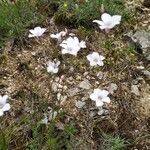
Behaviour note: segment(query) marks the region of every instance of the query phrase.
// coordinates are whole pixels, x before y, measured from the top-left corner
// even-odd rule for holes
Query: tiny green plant
[[[44,139],[43,126],[39,124],[33,128],[32,131],[32,138],[30,143],[28,147],[29,150],[36,150],[41,149],[43,144],[41,144],[45,141],[43,141]]]
[[[7,145],[6,141],[5,136],[2,130],[0,128],[0,150],[7,150]]]
[[[124,139],[117,135],[118,136],[108,135],[104,135],[104,139],[102,140],[104,140],[103,144],[102,148],[103,146],[103,150],[125,150],[127,147],[128,142]]]

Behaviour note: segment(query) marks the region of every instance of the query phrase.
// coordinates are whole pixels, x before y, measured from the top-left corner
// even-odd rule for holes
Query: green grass
[[[128,142],[124,139],[120,137],[117,135],[118,136],[108,135],[104,135],[103,140],[103,147],[102,145],[103,149],[104,150],[125,150],[127,147]]]
[[[72,141],[74,137],[77,132],[77,130],[74,123],[73,122],[69,122],[66,124],[64,124],[64,129],[59,129],[56,124],[60,120],[64,120],[65,114],[60,113],[56,118],[56,119],[51,120],[48,125],[42,124],[41,123],[41,118],[37,115],[40,115],[36,113],[32,115],[22,116],[22,120],[20,117],[20,121],[17,122],[13,124],[8,127],[3,128],[3,130],[1,129],[0,136],[0,150],[7,150],[7,148],[12,149],[12,147],[14,147],[18,149],[35,150],[47,149],[48,150],[59,150],[64,148],[68,150],[72,148]]]
[[[101,9],[102,4],[104,5],[105,9],[105,11],[113,15],[113,14],[117,14],[122,15],[124,20],[128,20],[133,15],[131,9],[130,11],[126,9],[124,4],[125,4],[124,0],[88,0],[87,2],[83,0],[81,1],[75,0],[77,1],[71,0],[62,1],[60,0],[56,0],[55,3],[55,5],[59,6],[57,11],[54,16],[56,22],[60,24],[64,24],[68,25],[69,24],[75,27],[82,26],[89,27],[93,26],[92,23],[93,25],[92,21],[95,19],[100,19]]]
[[[40,124],[36,126],[32,129],[33,136],[31,140],[30,139],[30,144],[29,144],[27,149],[30,150],[37,150],[46,148],[52,150],[59,150],[64,148],[65,147],[67,149],[71,148],[72,143],[71,142],[72,139],[77,130],[76,130],[75,126],[71,123],[69,124],[64,126],[64,130],[60,130],[56,128],[56,122],[54,121],[52,121],[48,126],[47,128]]]
[[[7,38],[12,38],[21,37],[26,30],[30,25],[34,25],[41,22],[45,17],[41,14],[38,11],[37,6],[36,8],[36,3],[32,3],[32,1],[26,0],[20,0],[15,3],[13,3],[1,1],[0,4],[0,41],[1,45]]]
[[[7,145],[6,141],[5,136],[2,130],[0,128],[0,150],[7,150]]]
[[[45,1],[39,0],[19,0],[15,2],[17,3],[13,3],[5,1],[1,1],[0,4],[0,47],[6,39],[15,38],[20,38],[27,30],[27,28],[30,28],[40,24],[49,16],[55,15],[54,16],[56,23],[58,23],[62,25],[66,25],[76,27],[82,26],[91,28],[93,25],[92,21],[95,19],[100,19],[101,9],[102,3],[104,6],[106,11],[111,14],[118,14],[122,15],[124,20],[128,20],[133,15],[131,9],[130,11],[125,8],[124,4],[124,0],[92,0],[88,0],[87,2],[83,0],[82,1],[76,0],[68,0],[64,1],[60,0],[43,0]]]

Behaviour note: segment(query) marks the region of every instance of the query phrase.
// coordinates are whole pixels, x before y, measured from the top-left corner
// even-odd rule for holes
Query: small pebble
[[[85,102],[83,102],[79,100],[80,101],[76,101],[75,106],[78,108],[83,108],[83,107],[85,104]]]
[[[131,88],[131,92],[138,96],[140,95],[140,93],[137,85],[132,85]]]

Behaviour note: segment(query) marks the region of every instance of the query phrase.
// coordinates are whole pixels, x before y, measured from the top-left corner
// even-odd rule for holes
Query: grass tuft
[[[5,1],[1,1],[0,4],[0,39],[0,43],[1,43],[5,40],[3,39],[12,38],[20,37],[26,30],[31,24],[36,24],[40,22],[44,19],[44,16],[39,13],[37,9],[36,4],[35,4],[28,0],[19,0],[14,3]]]
[[[119,135],[115,136],[109,135],[104,135],[103,150],[125,150],[127,147],[128,142],[124,139],[118,136]]]

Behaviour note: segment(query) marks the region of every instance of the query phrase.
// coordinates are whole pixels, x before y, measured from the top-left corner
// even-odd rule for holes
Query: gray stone
[[[67,96],[65,95],[63,96],[61,96],[61,101],[60,99],[62,105],[67,99]]]
[[[104,72],[100,71],[97,73],[97,77],[100,79],[104,78],[103,77],[103,73]]]
[[[96,116],[96,111],[90,111],[89,115],[91,119],[92,118],[95,116]]]
[[[146,70],[143,70],[142,72],[150,81],[150,71]]]
[[[61,93],[57,93],[57,100],[61,100]]]
[[[118,88],[117,84],[113,83],[111,83],[109,87],[109,93],[113,94]]]
[[[137,85],[132,85],[131,88],[131,92],[138,96],[140,95],[140,93]]]
[[[98,112],[96,113],[101,116],[102,114],[103,116],[104,112],[103,108],[99,108]]]
[[[80,89],[78,88],[72,88],[67,91],[68,96],[72,97],[73,96],[77,95],[80,91]]]
[[[132,37],[132,39],[134,42],[138,42],[142,47],[143,49],[150,48],[150,32],[142,31],[136,31]]]
[[[129,33],[125,34],[125,36],[130,38],[131,39],[134,44],[135,42],[136,48],[137,49],[139,50],[137,51],[141,51],[147,60],[150,60],[150,32],[142,30],[138,30],[140,31],[136,31],[134,34],[131,30]]]
[[[58,90],[57,83],[55,82],[53,82],[51,87],[53,92],[57,92]]]
[[[74,69],[75,70],[73,66],[72,65],[69,69],[69,73],[74,73]]]
[[[75,106],[78,108],[83,108],[83,107],[85,104],[85,102],[83,102],[79,100],[80,101],[76,101]]]
[[[87,89],[87,90],[91,88],[91,84],[90,84],[89,80],[85,79],[81,82],[80,81],[79,87],[83,89]]]

